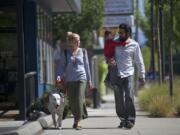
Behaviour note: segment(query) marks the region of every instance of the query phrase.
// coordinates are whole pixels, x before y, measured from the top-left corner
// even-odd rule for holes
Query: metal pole
[[[152,72],[153,76],[153,80],[155,80],[155,46],[154,48],[155,42],[155,34],[154,30],[155,32],[154,27],[154,19],[155,21],[154,16],[154,0],[151,0],[151,36],[152,40],[151,49],[151,59],[150,72]]]
[[[156,16],[155,14],[156,18],[156,26],[155,24],[156,28],[156,42],[158,50],[158,63],[159,77],[159,84],[162,85],[162,69],[161,64],[162,66],[161,61],[161,52],[160,45],[160,41],[159,36],[160,38],[159,34],[160,36],[159,31],[159,17],[158,12],[159,14],[158,9],[159,11],[159,5],[158,7],[159,3],[159,0],[158,0],[156,4],[156,10],[155,8],[156,13],[155,11]]]
[[[172,46],[173,32],[173,0],[170,0],[170,24],[171,28],[170,28],[169,43],[169,57],[170,55],[169,60],[169,78],[170,76],[169,81],[169,90],[171,98],[173,95],[173,61]]]
[[[162,74],[162,80],[164,83],[165,73],[165,61],[164,46],[164,41],[163,43],[164,39],[163,41],[164,36],[163,29],[164,31],[164,27],[162,26],[164,26],[163,17],[163,5],[162,0],[159,0],[159,6],[158,4],[159,8],[159,23],[160,37],[160,44],[161,56],[161,60]]]
[[[139,30],[138,29],[139,25],[138,27],[139,23],[138,25],[139,13],[138,14],[139,10],[139,0],[136,0],[136,12],[138,13],[136,17],[136,31],[135,40],[138,41],[138,38],[139,34],[138,36]]]
[[[139,38],[138,32],[139,34],[138,26],[139,28],[138,24],[139,26],[138,22],[139,18],[139,0],[136,0],[136,4],[135,9],[137,14],[136,15],[136,20],[135,18],[136,23],[135,26],[136,24],[135,29],[135,39],[138,43],[138,36]],[[138,89],[138,80],[137,82],[138,78],[137,73],[137,69],[135,69],[136,73],[135,71],[134,82],[134,92],[136,96],[138,92],[139,87]]]
[[[24,77],[25,71],[24,52],[24,40],[23,19],[23,0],[20,0],[18,4],[17,2],[16,8],[17,14],[17,32],[18,46],[18,50],[19,54],[18,63],[19,67],[18,68],[18,75],[19,91],[19,102],[20,118],[22,120],[26,120],[26,96],[25,81]]]

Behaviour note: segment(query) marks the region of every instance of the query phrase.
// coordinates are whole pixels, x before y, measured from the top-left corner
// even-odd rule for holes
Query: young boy
[[[104,51],[104,55],[106,59],[106,61],[108,65],[108,72],[104,82],[105,82],[106,85],[112,87],[110,88],[114,88],[114,86],[116,85],[117,77],[116,79],[117,75],[117,69],[116,62],[114,57],[115,53],[115,47],[118,46],[124,46],[128,43],[120,41],[115,39],[114,37],[113,39],[112,33],[109,31],[105,31],[105,42]]]
[[[115,52],[115,48],[118,43],[114,41],[113,42],[113,37],[111,32],[109,31],[105,31],[105,39],[104,54],[106,61],[108,65],[108,72],[104,82],[105,82],[106,85],[111,88],[114,88],[115,83],[116,85],[116,80],[117,70],[116,63],[114,57]]]

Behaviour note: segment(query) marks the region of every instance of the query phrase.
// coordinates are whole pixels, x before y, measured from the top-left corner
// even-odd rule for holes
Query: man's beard
[[[128,38],[127,36],[123,37],[119,36],[121,37],[119,37],[121,42],[125,42]]]

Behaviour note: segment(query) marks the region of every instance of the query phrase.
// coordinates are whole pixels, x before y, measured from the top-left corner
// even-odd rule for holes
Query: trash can
[[[26,96],[26,108],[29,108],[34,100],[35,100],[35,78],[36,72],[29,72],[25,74],[25,82]]]

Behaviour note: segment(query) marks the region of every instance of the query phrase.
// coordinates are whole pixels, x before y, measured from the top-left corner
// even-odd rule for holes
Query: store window
[[[16,11],[15,6],[10,6],[8,7],[0,7],[0,21],[1,19],[0,23],[0,27],[3,28],[12,27],[10,28],[15,27],[16,27]]]
[[[39,77],[40,83],[45,84],[53,84],[54,80],[54,67],[53,54],[54,50],[52,44],[52,20],[51,16],[46,13],[42,8],[38,6],[37,9],[37,24],[38,28],[37,35],[38,54],[39,58],[39,66],[38,64],[39,72]]]
[[[16,10],[15,6],[7,6],[5,7],[0,7],[0,104],[1,102],[0,107],[7,107],[5,108],[16,106],[17,102],[17,95],[18,91],[17,84],[18,80],[17,76],[18,66],[18,49],[17,42],[16,23]]]

